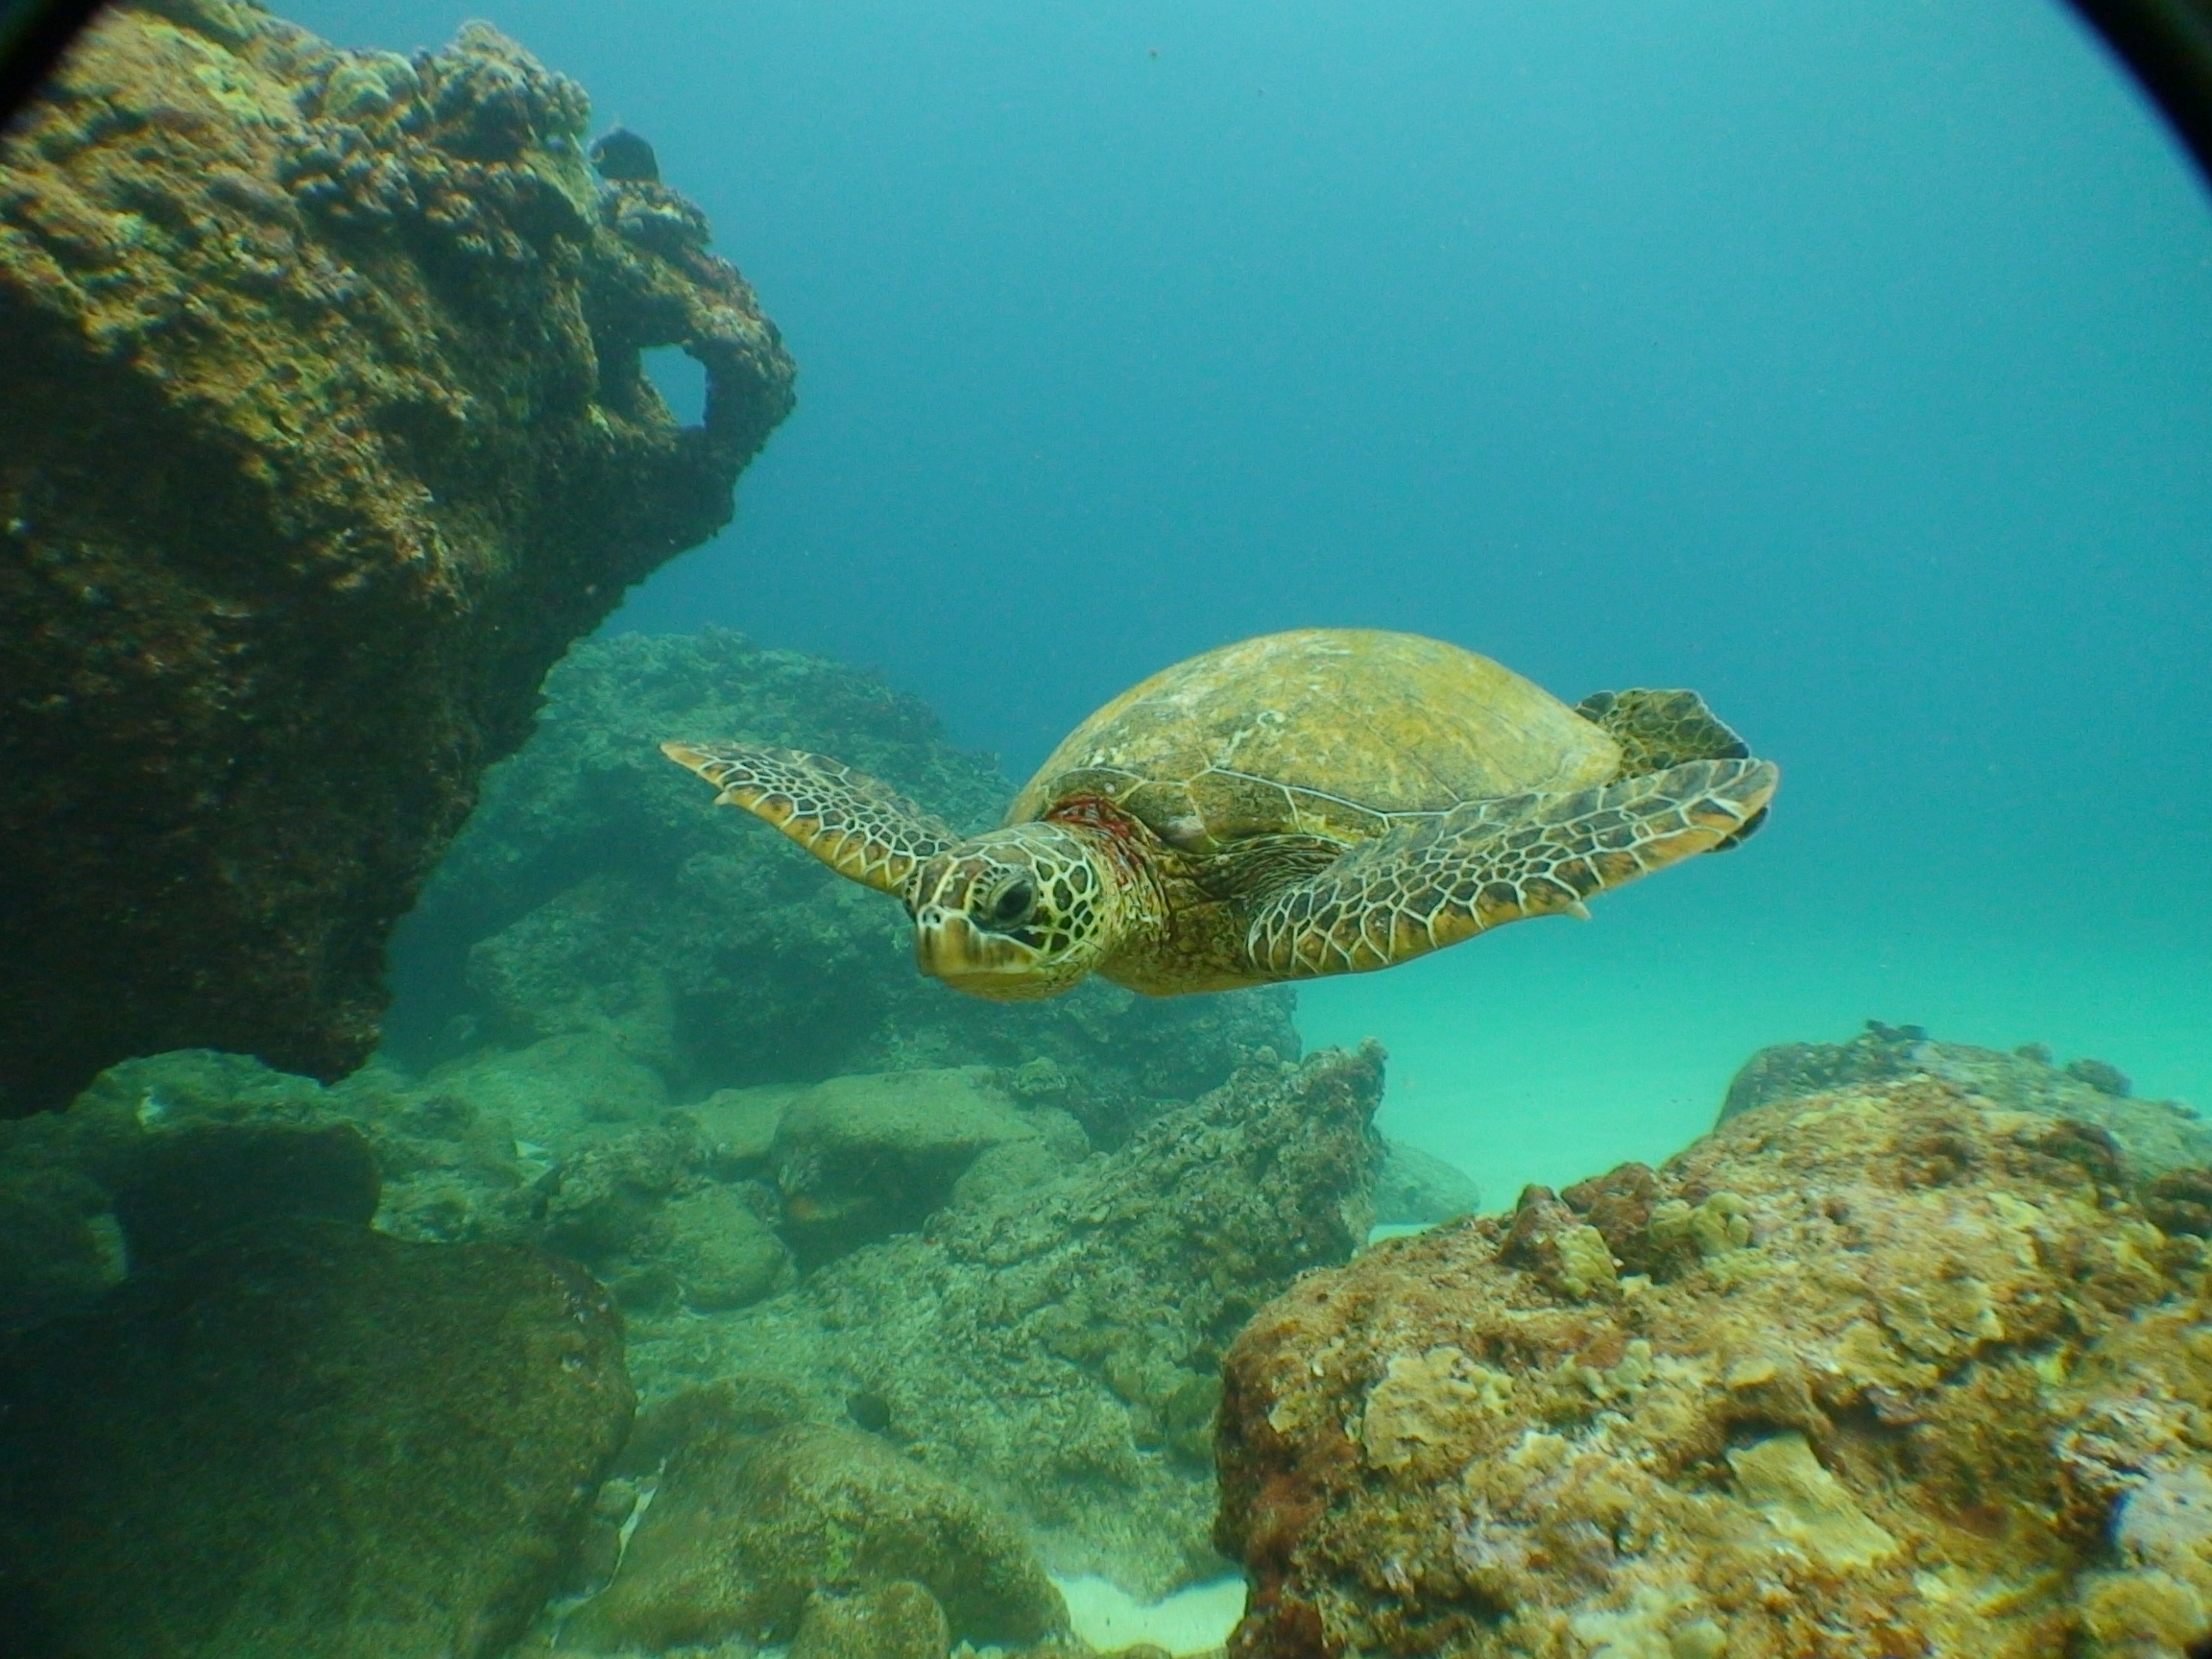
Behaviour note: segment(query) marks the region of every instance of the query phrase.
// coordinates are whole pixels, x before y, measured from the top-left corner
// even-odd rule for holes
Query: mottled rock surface
[[[78,1659],[178,1659],[219,1652],[230,1659],[476,1659],[502,1651],[527,1626],[584,1532],[594,1490],[628,1431],[632,1407],[617,1321],[601,1292],[575,1270],[525,1250],[416,1245],[339,1223],[287,1222],[241,1230],[112,1289],[85,1317],[52,1322],[0,1349],[0,1653]]]
[[[1215,1499],[1209,1454],[1220,1355],[1239,1324],[1303,1269],[1347,1260],[1366,1232],[1381,1144],[1369,1125],[1382,1087],[1380,1052],[1322,1054],[1298,1067],[1263,1053],[1196,1102],[1162,1107],[1113,1152],[1095,1149],[1070,1113],[1022,1087],[1024,1069],[963,1068],[720,1091],[698,1104],[631,1117],[619,1050],[580,1033],[566,1088],[532,1049],[472,1059],[440,1081],[372,1068],[330,1087],[238,1057],[188,1050],[113,1067],[69,1112],[0,1124],[0,1331],[96,1310],[126,1263],[119,1214],[141,1170],[169,1183],[158,1259],[183,1259],[269,1207],[360,1206],[371,1191],[359,1155],[365,1144],[381,1184],[377,1225],[411,1238],[547,1248],[601,1276],[630,1315],[629,1358],[654,1407],[625,1456],[623,1476],[648,1489],[661,1461],[708,1430],[832,1426],[866,1431],[1022,1528],[1058,1571],[1100,1571],[1151,1595],[1221,1570],[1206,1540]],[[593,1520],[577,1583],[605,1578],[621,1515]],[[230,1174],[291,1166],[316,1175],[276,1192]],[[517,1116],[564,1128],[555,1145],[518,1135]],[[626,1102],[602,1118],[572,1115],[591,1096]]]
[[[204,1045],[328,1078],[358,1066],[376,1041],[386,935],[472,804],[482,769],[523,741],[545,667],[614,607],[624,587],[728,520],[734,477],[791,404],[792,365],[737,271],[708,252],[704,217],[659,182],[600,180],[584,158],[585,93],[485,25],[417,58],[341,51],[238,0],[175,0],[106,12],[0,147],[0,1113],[60,1106],[105,1066],[130,1055]],[[639,370],[641,349],[678,345],[706,367],[705,423],[680,428]]]
[[[1230,1353],[1218,1451],[1225,1496],[1217,1538],[1252,1574],[1255,1602],[1230,1651],[1255,1659],[1365,1653],[1541,1659],[2142,1658],[2195,1651],[2212,1630],[2212,1322],[2202,1241],[2163,1232],[2126,1197],[2108,1140],[2093,1127],[2012,1109],[1924,1074],[1743,1111],[1658,1171],[1631,1165],[1556,1195],[1532,1187],[1515,1211],[1382,1244],[1344,1269],[1310,1275],[1255,1319]]]
[[[662,738],[742,738],[825,752],[885,781],[960,827],[996,823],[1015,792],[991,758],[953,748],[928,708],[871,676],[822,659],[758,648],[727,630],[689,636],[619,636],[581,645],[547,680],[547,705],[530,745],[488,780],[484,802],[401,933],[393,1031],[402,1057],[425,1067],[493,1046],[589,1036],[656,1070],[677,1099],[733,1087],[973,1064],[1018,1070],[1023,1097],[1065,1107],[1100,1144],[1116,1144],[1162,1100],[1195,1098],[1259,1046],[1295,1053],[1291,993],[1283,989],[1155,1000],[1097,980],[1044,1004],[993,1004],[961,995],[915,972],[910,923],[897,902],[843,879],[749,814],[714,805],[712,792],[658,752]]]
[[[856,1592],[817,1591],[805,1605],[791,1650],[791,1659],[944,1659],[951,1643],[945,1612],[926,1588],[908,1579]]]
[[[685,1417],[715,1418],[733,1398],[778,1420],[861,1424],[1023,1523],[1056,1572],[1098,1572],[1149,1596],[1221,1570],[1207,1542],[1215,1498],[1209,1458],[1220,1354],[1252,1311],[1304,1269],[1347,1260],[1365,1235],[1381,1145],[1369,1123],[1381,1093],[1381,1051],[1356,1054],[1328,1050],[1299,1067],[1259,1061],[1194,1104],[1162,1113],[1115,1153],[1083,1155],[1051,1127],[982,1154],[950,1201],[922,1227],[832,1260],[788,1292],[714,1320],[660,1318],[641,1310],[633,1323],[633,1364],[656,1407],[640,1431],[681,1443]],[[1034,1147],[1058,1158],[988,1176],[983,1161]]]
[[[566,1623],[562,1646],[592,1653],[711,1645],[730,1637],[786,1642],[799,1633],[817,1591],[916,1589],[941,1609],[934,1623],[961,1639],[1003,1644],[1035,1641],[1067,1623],[1061,1599],[1017,1528],[972,1494],[869,1435],[850,1428],[815,1427],[753,1431],[719,1424],[691,1440],[673,1457],[609,1588]],[[814,1609],[812,1644],[819,1652],[830,1635],[831,1609]]]
[[[2147,1182],[2176,1170],[2212,1166],[2212,1130],[2192,1108],[2176,1101],[2136,1098],[2127,1076],[2106,1061],[2082,1057],[2059,1066],[2047,1046],[2031,1043],[2009,1052],[1933,1040],[1922,1027],[1869,1022],[1861,1034],[1841,1044],[1782,1044],[1759,1050],[1737,1071],[1724,1099],[1720,1120],[1761,1105],[1807,1097],[1835,1088],[1928,1076],[1939,1078],[2004,1109],[2036,1112],[2096,1126],[2112,1137],[2126,1175]]]
[[[781,1114],[768,1155],[783,1198],[786,1231],[810,1258],[825,1259],[895,1233],[913,1231],[952,1196],[954,1187],[989,1153],[996,1168],[1013,1155],[1015,1169],[1050,1168],[1056,1162],[1036,1116],[1020,1110],[990,1069],[968,1068],[833,1078],[794,1097]],[[1076,1130],[1075,1151],[1086,1150]]]
[[[404,1172],[403,1195],[443,1145],[410,1137],[405,1114],[357,1116],[369,1078],[332,1091],[241,1056],[184,1051],[125,1063],[103,1074],[68,1112],[0,1122],[0,1333],[84,1310],[126,1270],[175,1258],[235,1227],[283,1216],[367,1222],[384,1201],[384,1168]],[[434,1208],[445,1194],[435,1186],[421,1195]]]

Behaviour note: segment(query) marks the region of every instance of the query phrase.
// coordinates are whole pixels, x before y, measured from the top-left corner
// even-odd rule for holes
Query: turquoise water
[[[1509,1204],[1524,1183],[1562,1186],[1628,1158],[1656,1164],[1710,1127],[1731,1073],[1753,1049],[1776,1040],[1841,1041],[1867,1018],[1924,1024],[1937,1037],[2001,1048],[2046,1041],[2061,1057],[2119,1056],[2140,1093],[2212,1104],[2212,1006],[2201,951],[2090,950],[1934,928],[1846,927],[1820,917],[1793,929],[1770,922],[1733,941],[1687,904],[1668,907],[1654,883],[1648,895],[1622,894],[1586,927],[1551,921],[1381,976],[1339,982],[1302,993],[1301,1027],[1310,1042],[1342,1042],[1378,1032],[1392,1048],[1391,1081],[1380,1120],[1387,1133],[1452,1159],[1479,1180],[1486,1206]],[[1727,878],[1718,871],[1684,873],[1717,895]]]
[[[745,479],[738,523],[640,589],[614,627],[681,631],[710,622],[878,667],[1020,777],[1089,709],[1167,661],[1268,628],[1321,624],[1417,628],[1498,657],[1571,700],[1603,685],[1695,685],[1787,775],[1771,827],[1745,849],[1602,901],[1593,924],[1519,927],[1412,967],[1304,994],[1310,1042],[1381,1035],[1395,1056],[1386,1119],[1395,1132],[1466,1164],[1491,1195],[1673,1150],[1709,1122],[1731,1070],[1765,1042],[1843,1038],[1868,1016],[1999,1047],[2032,1040],[2117,1063],[2147,1092],[2212,1102],[2212,705],[2203,650],[2212,592],[2212,209],[2148,107],[2064,9],[2041,0],[1679,8],[955,3],[311,4],[291,13],[347,44],[430,44],[481,10],[657,144],[665,178],[702,202],[802,363],[801,407]]]

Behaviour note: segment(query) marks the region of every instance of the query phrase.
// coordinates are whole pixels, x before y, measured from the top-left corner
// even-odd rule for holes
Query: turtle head
[[[1115,941],[1118,885],[1093,839],[1080,830],[1054,823],[1025,822],[974,837],[932,857],[916,872],[910,891],[917,967],[958,990],[993,1000],[1026,1000],[1049,998],[1070,989],[1103,961]]]

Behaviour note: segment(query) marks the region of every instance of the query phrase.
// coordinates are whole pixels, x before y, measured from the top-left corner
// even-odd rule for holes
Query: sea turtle
[[[1229,644],[1166,669],[1104,706],[1065,739],[1018,796],[999,829],[966,837],[880,783],[822,756],[752,744],[666,742],[662,751],[850,878],[901,899],[913,918],[918,967],[959,990],[1000,1001],[1052,997],[1095,972],[1142,993],[1170,995],[1384,968],[1523,917],[1583,910],[1584,900],[1674,862],[1740,841],[1761,822],[1779,777],[1687,690],[1599,693],[1573,709],[1492,661],[1436,639],[1375,630],[1302,630]]]

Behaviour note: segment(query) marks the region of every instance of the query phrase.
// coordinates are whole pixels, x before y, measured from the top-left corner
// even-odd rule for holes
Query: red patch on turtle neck
[[[1078,794],[1056,803],[1044,816],[1044,822],[1062,824],[1098,831],[1125,884],[1141,878],[1143,861],[1138,850],[1157,839],[1142,823],[1103,797]]]

